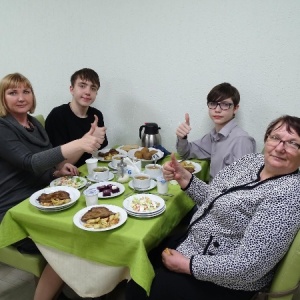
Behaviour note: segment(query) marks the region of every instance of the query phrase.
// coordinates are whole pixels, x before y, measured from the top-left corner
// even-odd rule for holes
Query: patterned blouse
[[[256,153],[247,155],[220,171],[210,185],[204,183],[194,176],[186,190],[187,194],[198,204],[198,210],[193,217],[184,241],[176,249],[191,259],[190,265],[191,273],[196,279],[213,282],[218,285],[233,289],[253,291],[261,289],[270,282],[274,273],[274,269],[287,251],[300,226],[300,173],[297,171],[293,173],[281,176],[277,176],[263,181],[259,181],[259,175],[264,165],[264,155]]]

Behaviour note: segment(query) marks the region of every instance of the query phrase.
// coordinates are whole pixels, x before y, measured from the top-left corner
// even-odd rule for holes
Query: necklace
[[[29,127],[25,126],[22,126],[29,132],[33,132],[34,130],[34,125],[28,120],[27,119],[27,123]]]

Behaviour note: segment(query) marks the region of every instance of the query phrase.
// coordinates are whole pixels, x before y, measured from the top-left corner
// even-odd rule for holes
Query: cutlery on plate
[[[87,182],[83,190],[82,189],[82,193],[93,183],[91,181],[87,181]]]

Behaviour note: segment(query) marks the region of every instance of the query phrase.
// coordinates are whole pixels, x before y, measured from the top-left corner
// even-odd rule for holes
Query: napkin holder
[[[130,159],[131,158],[126,157],[125,159],[124,157],[124,162],[127,164],[126,169],[127,174],[131,177],[132,177],[136,174],[141,173],[141,161],[137,161],[135,162]]]

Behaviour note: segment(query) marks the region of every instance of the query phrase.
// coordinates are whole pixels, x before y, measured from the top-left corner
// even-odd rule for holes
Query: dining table
[[[194,202],[180,187],[176,182],[168,183],[168,195],[158,195],[165,201],[166,209],[162,214],[151,218],[139,218],[128,215],[124,224],[110,230],[100,231],[88,231],[76,226],[73,219],[78,212],[86,207],[85,199],[82,190],[80,190],[80,197],[73,206],[61,211],[42,211],[30,203],[30,198],[26,199],[7,212],[0,226],[0,248],[10,245],[24,238],[29,237],[35,242],[43,256],[64,281],[81,297],[97,297],[109,293],[123,280],[132,279],[149,293],[154,274],[154,269],[148,257],[149,251],[159,245],[159,243],[173,231],[180,222],[194,206]],[[124,183],[125,191],[116,197],[98,199],[98,205],[114,205],[122,208],[124,200],[135,192],[128,183]],[[204,160],[195,160],[201,167],[201,171],[194,175],[206,182],[209,175],[209,162]],[[79,168],[81,177],[88,176],[86,164]],[[162,164],[171,159],[168,155],[156,163]],[[150,194],[158,194],[155,186],[152,190],[146,192]],[[108,162],[99,161],[97,166],[107,166]],[[112,184],[115,178],[111,180]]]

